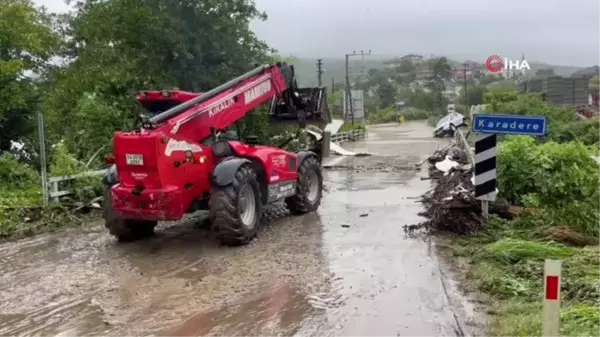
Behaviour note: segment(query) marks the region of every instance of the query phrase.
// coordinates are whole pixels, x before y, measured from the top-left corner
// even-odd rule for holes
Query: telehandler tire
[[[110,186],[104,190],[103,213],[103,217],[105,221],[105,227],[109,230],[110,234],[116,237],[121,242],[129,242],[146,238],[152,236],[154,233],[154,229],[157,225],[157,221],[152,221],[128,219],[123,219],[115,213],[112,207],[112,197],[110,191]]]
[[[314,156],[310,156],[303,160],[300,164],[298,171],[296,195],[286,198],[285,203],[292,214],[303,214],[316,211],[320,205],[323,191],[323,179],[320,164]]]
[[[238,246],[247,244],[254,239],[257,234],[260,223],[262,208],[260,190],[256,172],[248,165],[242,165],[238,170],[235,175],[232,183],[226,186],[213,188],[209,202],[210,213],[209,217],[212,229],[222,245],[233,246]]]

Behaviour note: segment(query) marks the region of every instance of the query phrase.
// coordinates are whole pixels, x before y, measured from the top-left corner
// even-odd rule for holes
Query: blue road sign
[[[546,134],[547,125],[546,116],[524,115],[510,115],[488,114],[473,114],[472,128],[473,132],[500,134],[512,134],[536,136],[542,136]]]

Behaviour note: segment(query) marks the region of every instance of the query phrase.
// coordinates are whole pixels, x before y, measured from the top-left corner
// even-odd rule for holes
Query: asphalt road
[[[369,157],[347,157],[333,160],[336,165],[325,173],[326,192],[319,212],[292,218],[280,207],[272,207],[257,239],[247,246],[237,248],[219,247],[209,232],[197,228],[196,219],[159,226],[155,238],[130,244],[118,244],[105,231],[100,223],[63,232],[0,245],[0,335],[170,335],[189,336],[212,335],[296,335],[447,336],[464,334],[460,316],[464,302],[454,290],[452,283],[442,271],[432,240],[405,234],[404,226],[420,222],[418,197],[428,189],[430,182],[419,178],[425,175],[414,167],[435,150],[445,140],[433,140],[430,129],[422,123],[412,122],[401,126],[387,125],[371,128],[367,140],[343,146],[350,150],[366,150],[376,155]]]

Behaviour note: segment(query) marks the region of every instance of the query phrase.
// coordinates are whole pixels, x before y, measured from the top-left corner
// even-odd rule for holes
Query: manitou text
[[[247,104],[255,100],[265,94],[271,91],[271,82],[269,81],[264,81],[258,85],[248,90],[244,93],[245,103]]]

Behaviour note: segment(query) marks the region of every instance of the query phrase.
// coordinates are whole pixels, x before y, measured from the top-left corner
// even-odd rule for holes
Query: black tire
[[[115,213],[112,207],[112,198],[110,192],[110,187],[104,189],[103,213],[103,217],[105,221],[105,227],[109,230],[110,234],[116,237],[121,242],[129,242],[146,238],[152,236],[154,233],[154,229],[157,225],[157,221],[152,221],[128,219],[123,219]]]
[[[257,234],[260,222],[262,207],[260,190],[256,172],[248,165],[242,165],[235,174],[233,182],[225,187],[217,187],[213,188],[209,202],[210,212],[209,217],[212,229],[215,234],[221,243],[228,246],[236,246],[248,244]],[[251,191],[253,200],[254,214],[251,221],[247,223],[243,222],[244,205],[240,202],[241,192]]]
[[[454,137],[456,131],[456,127],[452,124],[451,123],[449,129],[448,133],[449,137]]]
[[[286,198],[285,203],[292,214],[303,214],[316,211],[320,205],[323,191],[323,180],[321,168],[317,158],[310,156],[303,160],[299,165],[297,182],[296,195]],[[311,182],[311,177],[316,174],[318,191],[317,192],[316,197],[310,198]]]

